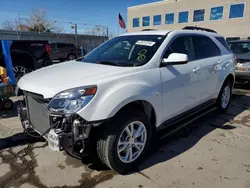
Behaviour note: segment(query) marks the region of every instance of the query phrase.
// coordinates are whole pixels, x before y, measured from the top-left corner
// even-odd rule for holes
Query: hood
[[[58,93],[65,90],[77,87],[92,85],[97,85],[101,83],[106,82],[111,79],[115,79],[117,77],[135,70],[137,69],[133,67],[121,67],[105,65],[89,63],[82,62],[76,61],[70,61],[55,65],[49,66],[30,73],[24,76],[20,79],[18,83],[18,87],[25,91],[27,91],[43,95],[45,99],[46,98],[52,98]]]

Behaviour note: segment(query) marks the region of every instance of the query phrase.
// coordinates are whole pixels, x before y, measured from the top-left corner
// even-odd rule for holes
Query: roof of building
[[[162,1],[154,2],[143,4],[132,6],[127,8],[129,9],[138,8],[152,6],[163,4],[174,2],[177,2],[174,0],[164,0]]]

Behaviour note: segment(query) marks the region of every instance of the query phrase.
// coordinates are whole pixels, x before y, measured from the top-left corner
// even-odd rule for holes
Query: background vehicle
[[[43,41],[23,40],[13,40],[10,49],[12,61],[14,72],[16,79],[17,80],[25,74],[37,69],[53,64],[49,56],[51,52],[51,50],[50,46],[47,41]],[[3,56],[2,46],[0,44],[0,66],[5,67],[4,57]]]
[[[129,33],[113,38],[86,55],[82,60],[65,63],[31,73],[20,79],[18,86],[25,91],[27,102],[27,107],[19,107],[19,112],[23,126],[26,130],[27,123],[48,140],[50,148],[57,151],[65,150],[69,153],[80,158],[89,146],[96,146],[96,150],[99,157],[104,164],[120,173],[124,173],[136,167],[141,163],[154,139],[155,132],[180,124],[202,112],[207,114],[207,109],[216,105],[220,111],[226,111],[230,102],[232,89],[234,82],[234,57],[223,37],[211,30],[199,31],[193,31],[191,27],[182,30],[164,31],[148,31],[136,33]],[[43,82],[38,81],[43,77]]]
[[[51,55],[51,59],[54,60],[73,60],[79,57],[79,51],[74,44],[70,43],[60,42],[51,42],[50,45],[52,50]]]
[[[237,40],[235,41],[230,41],[229,44],[231,49],[235,55],[236,59],[236,66],[235,71],[236,77],[236,81],[240,81],[241,82],[246,81],[250,81],[250,40]]]

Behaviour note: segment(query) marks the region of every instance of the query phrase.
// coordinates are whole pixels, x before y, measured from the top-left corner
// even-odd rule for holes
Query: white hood
[[[115,79],[116,76],[120,76],[136,69],[133,67],[120,67],[104,65],[88,63],[81,62],[75,61],[70,61],[68,62],[62,63],[43,68],[36,71],[30,73],[24,76],[20,79],[18,83],[18,87],[25,91],[27,91],[43,95],[45,99],[46,98],[52,98],[58,93],[65,90],[77,87],[92,85],[97,85],[101,83],[105,82],[111,79]]]

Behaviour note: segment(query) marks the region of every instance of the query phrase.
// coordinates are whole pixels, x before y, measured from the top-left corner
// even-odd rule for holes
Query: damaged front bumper
[[[84,155],[88,154],[90,143],[90,130],[95,126],[99,125],[101,122],[92,123],[84,121],[79,115],[75,114],[65,116],[61,116],[49,114],[48,116],[50,124],[45,132],[41,132],[38,127],[37,127],[31,123],[28,110],[26,106],[19,106],[17,110],[18,110],[18,114],[23,128],[25,132],[32,136],[32,131],[39,133],[40,137],[44,137],[48,142],[50,149],[57,151],[61,151],[65,150],[69,154],[73,156],[81,159]]]

